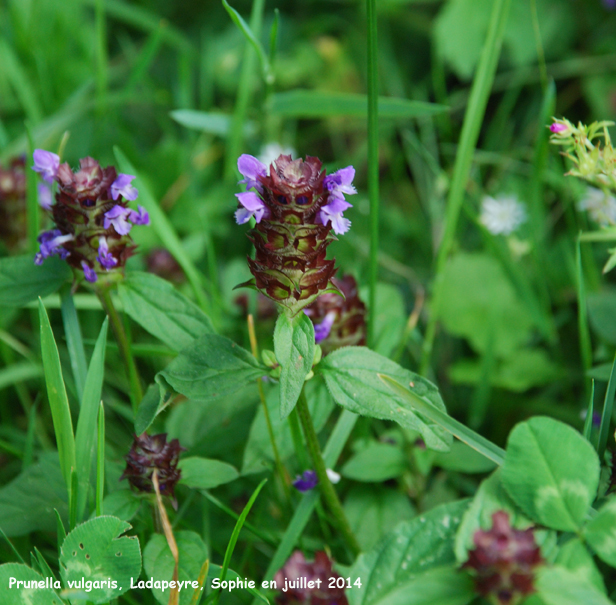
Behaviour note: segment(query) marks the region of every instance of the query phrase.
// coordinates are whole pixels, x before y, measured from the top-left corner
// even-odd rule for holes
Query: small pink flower
[[[549,128],[552,133],[559,134],[568,130],[568,128],[565,124],[559,123],[553,123]]]

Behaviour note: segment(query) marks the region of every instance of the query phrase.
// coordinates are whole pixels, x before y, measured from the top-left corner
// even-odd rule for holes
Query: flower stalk
[[[310,455],[318,478],[321,494],[333,516],[336,520],[338,529],[343,536],[354,557],[360,555],[361,549],[351,529],[340,501],[328,475],[308,406],[304,391],[302,389],[296,408],[302,427]]]

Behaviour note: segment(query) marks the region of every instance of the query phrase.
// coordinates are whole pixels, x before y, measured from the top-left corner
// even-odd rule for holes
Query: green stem
[[[377,23],[376,0],[367,0],[368,38],[368,187],[370,206],[370,251],[369,274],[369,298],[370,320],[368,326],[368,344],[374,344],[374,319],[376,315],[376,294],[378,270],[379,203],[378,106],[378,88]]]
[[[134,415],[143,397],[143,393],[140,379],[123,323],[116,309],[108,287],[102,287],[96,291],[98,296],[110,320],[120,351],[123,360],[126,366],[128,374],[130,389],[130,397]]]
[[[361,550],[348,522],[341,503],[327,474],[326,466],[321,452],[304,391],[302,390],[296,407],[304,433],[308,449],[312,459],[319,482],[320,492],[327,505],[337,522],[338,528],[343,535],[354,556],[358,556]]]

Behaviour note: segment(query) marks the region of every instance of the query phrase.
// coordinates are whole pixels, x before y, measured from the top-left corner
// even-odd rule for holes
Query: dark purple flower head
[[[306,470],[302,475],[295,477],[297,478],[293,481],[293,485],[299,492],[305,492],[314,489],[318,483],[318,478],[316,472],[313,470]]]
[[[330,584],[337,585],[336,580],[341,577],[332,568],[332,562],[324,551],[315,552],[315,561],[307,561],[301,551],[295,551],[287,561],[282,569],[278,571],[274,577],[277,587],[281,591],[275,600],[280,605],[295,605],[299,604],[314,605],[349,605],[344,588],[334,587],[330,588]],[[286,583],[287,588],[286,592],[281,592]],[[330,582],[330,578],[335,581]]]
[[[123,174],[119,174],[113,183],[111,184],[110,189],[111,196],[114,201],[118,199],[121,196],[130,201],[134,201],[138,196],[138,192],[136,188],[131,185],[132,180],[134,180],[135,176]]]
[[[493,602],[503,605],[511,605],[535,591],[534,582],[536,568],[544,562],[534,536],[534,529],[516,530],[510,526],[508,512],[498,511],[492,515],[493,526],[489,531],[477,530],[474,535],[475,550],[469,551],[469,560],[462,566],[473,571],[476,589],[480,595],[491,598]]]
[[[51,183],[56,179],[60,164],[58,155],[54,153],[39,149],[34,151],[33,156],[34,164],[32,169],[36,172],[38,172],[46,182]]]
[[[149,493],[154,493],[152,478],[154,470],[156,470],[161,495],[170,496],[176,508],[174,489],[181,476],[181,471],[177,468],[181,451],[186,451],[180,445],[176,438],[167,443],[167,434],[159,434],[151,436],[144,433],[140,436],[135,436],[129,453],[125,458],[127,465],[121,479],[128,479],[130,485],[139,491]]]

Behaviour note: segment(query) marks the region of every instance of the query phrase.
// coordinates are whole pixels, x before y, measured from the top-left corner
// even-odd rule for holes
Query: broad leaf
[[[2,588],[0,591],[0,605],[15,605],[19,604],[30,605],[62,605],[63,602],[51,587],[37,588],[23,588],[23,586],[17,588],[16,581],[35,582],[43,582],[44,585],[47,579],[26,565],[18,563],[9,563],[0,565],[0,585]],[[11,586],[11,580],[15,581]]]
[[[599,460],[591,444],[572,428],[558,421],[545,417],[534,417],[516,426],[509,436],[502,475],[504,485],[513,500],[533,520],[547,527],[564,531],[576,531],[580,526],[597,492],[599,477]]]
[[[546,567],[540,568],[535,581],[535,586],[537,590],[537,595],[545,605],[613,605],[612,601],[590,582],[582,580],[577,574],[573,574],[570,570],[560,566]]]
[[[306,377],[311,370],[314,357],[315,345],[314,327],[311,321],[303,312],[292,318],[288,318],[284,313],[279,315],[274,332],[274,345],[276,358],[281,367],[280,384],[280,416],[285,419],[291,412],[295,406],[302,390]]]
[[[606,504],[602,506],[597,515],[588,523],[584,529],[584,534],[585,538],[601,559],[613,567],[616,567],[616,497],[612,497]]]
[[[378,376],[380,374],[389,376],[406,385],[412,384],[415,395],[441,411],[446,411],[437,388],[432,383],[382,356],[364,347],[345,347],[326,356],[316,368],[324,377],[332,395],[338,404],[351,411],[366,416],[394,421],[421,434],[427,446],[435,450],[448,451],[452,441],[451,435],[440,426],[416,413],[406,402],[391,391]]]
[[[35,265],[33,255],[0,258],[0,306],[21,306],[40,297],[44,297],[57,291],[61,285],[71,278],[72,274],[70,269],[66,262],[54,257],[46,259],[43,265],[39,266]]]
[[[398,477],[408,468],[408,462],[404,453],[399,447],[385,443],[373,442],[352,457],[341,469],[341,474],[347,478],[362,482],[381,482]]]
[[[181,477],[180,482],[192,488],[199,489],[211,489],[220,485],[231,482],[239,477],[239,473],[233,466],[222,461],[197,457],[188,457],[181,460],[179,464],[181,471]]]
[[[87,595],[88,600],[96,604],[106,603],[129,590],[132,582],[136,581],[141,570],[141,552],[137,536],[122,536],[131,526],[126,522],[112,516],[102,516],[90,520],[78,526],[68,534],[62,545],[60,560],[60,566],[62,578],[67,586],[69,582],[94,581],[101,582],[101,587],[92,589],[86,593],[83,588],[76,591]],[[102,581],[115,580],[118,586],[103,585]]]
[[[124,310],[130,317],[147,331],[176,351],[180,351],[202,335],[214,332],[210,319],[202,310],[184,296],[170,283],[151,273],[133,272],[127,274],[126,280],[120,284],[118,290]]]
[[[190,399],[200,401],[209,400],[235,391],[267,373],[267,369],[248,352],[229,339],[215,334],[206,334],[187,347],[162,371],[157,374],[156,379],[163,393],[167,390],[166,385]]]
[[[348,574],[352,578],[360,577],[362,581],[362,588],[354,588],[347,593],[350,605],[375,605],[385,601],[400,585],[429,570],[439,567],[454,564],[453,539],[468,501],[459,501],[437,507],[425,514],[400,524],[370,552],[360,555]]]
[[[565,543],[559,550],[555,562],[556,564],[566,568],[572,573],[576,575],[581,581],[589,583],[593,585],[605,594],[606,590],[602,576],[586,546],[579,538],[574,538]]]

